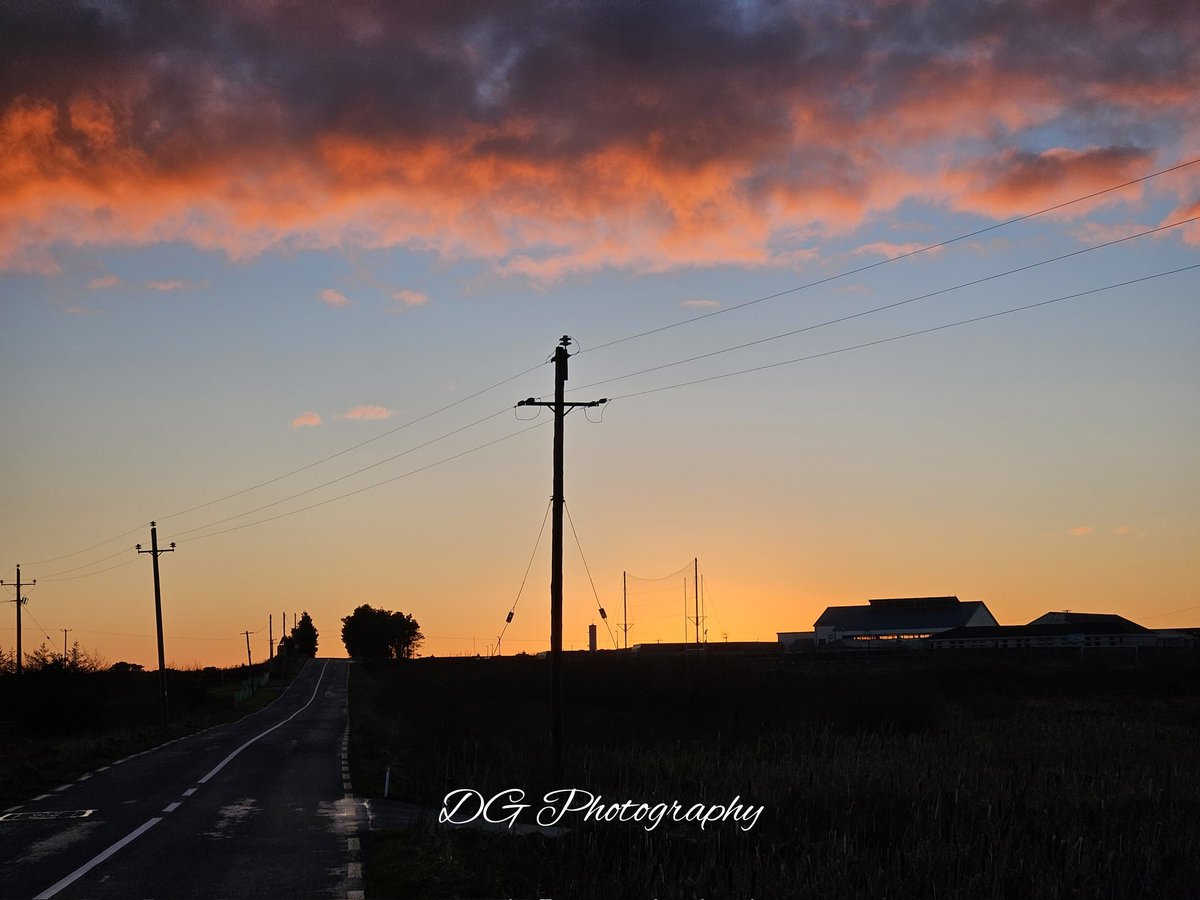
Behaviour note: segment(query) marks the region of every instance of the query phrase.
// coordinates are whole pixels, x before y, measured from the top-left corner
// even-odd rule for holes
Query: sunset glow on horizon
[[[426,636],[423,654],[488,653],[520,592],[504,653],[548,647],[549,524],[537,543],[550,494],[551,414],[514,404],[552,393],[554,343],[573,336],[568,400],[612,399],[566,418],[566,500],[579,540],[566,531],[566,646],[586,648],[588,623],[620,636],[623,572],[630,572],[629,644],[683,639],[694,557],[704,578],[708,640],[773,640],[777,631],[808,630],[823,608],[881,597],[951,595],[985,602],[1001,623],[1024,623],[1052,609],[1118,613],[1149,627],[1200,625],[1197,573],[1200,290],[1200,22],[1185,3],[608,3],[219,3],[179,7],[140,0],[21,2],[0,5],[0,404],[0,579],[29,581],[23,649],[74,641],[108,660],[157,664],[148,545],[150,520],[177,551],[161,559],[167,661],[174,666],[227,665],[267,656],[268,615],[311,613],[324,655],[344,656],[338,621],[363,602],[413,614]],[[0,647],[15,645],[13,605],[0,608]]]

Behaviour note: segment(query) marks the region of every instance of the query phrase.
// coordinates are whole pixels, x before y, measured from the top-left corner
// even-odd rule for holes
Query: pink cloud
[[[180,290],[186,286],[184,281],[177,279],[172,279],[168,280],[153,280],[146,283],[147,288],[157,291],[166,292]]]
[[[407,289],[403,289],[395,292],[392,296],[395,301],[404,304],[405,307],[413,307],[425,305],[429,302],[429,297],[424,293]]]
[[[570,7],[534,0],[505,4],[426,4],[417,15],[405,4],[193,3],[183,30],[161,16],[119,14],[126,5],[63,0],[23,11],[29,35],[87,35],[87,41],[48,38],[0,88],[0,269],[56,274],[56,247],[144,246],[179,241],[241,261],[269,251],[410,248],[453,260],[482,259],[494,272],[547,282],[606,267],[656,273],[686,266],[802,266],[820,254],[814,248],[908,202],[1005,218],[1101,188],[1184,158],[1196,145],[1194,105],[1200,90],[1200,18],[1175,14],[1170,4],[1000,1],[988,15],[963,2],[744,5],[697,0],[681,18],[673,6],[627,2]],[[1195,201],[1194,169],[1161,193]],[[351,302],[332,288],[320,298],[335,308]],[[1045,148],[1045,134],[1063,135],[1064,146]],[[628,33],[639,34],[638,53],[630,55]],[[1141,201],[1137,187],[1121,199]]]
[[[320,294],[321,301],[332,308],[343,308],[352,304],[352,301],[343,294],[333,289],[325,289]]]
[[[381,420],[390,418],[395,412],[384,407],[371,405],[356,406],[343,414],[343,418],[358,420]]]
[[[693,298],[680,301],[680,307],[690,309],[719,309],[721,305],[719,301],[708,299]]]
[[[302,427],[312,427],[319,426],[323,423],[320,415],[314,412],[306,412],[291,421],[291,427],[294,429]]]
[[[88,284],[89,289],[96,290],[108,289],[114,287],[121,282],[117,276],[111,274],[106,276],[98,277],[91,279]]]

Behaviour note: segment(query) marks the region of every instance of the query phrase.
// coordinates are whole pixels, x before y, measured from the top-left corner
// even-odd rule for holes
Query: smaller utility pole
[[[165,677],[165,661],[162,620],[160,580],[158,558],[161,553],[174,552],[176,542],[171,542],[169,548],[159,549],[157,542],[156,523],[151,521],[151,550],[143,550],[139,543],[135,547],[138,553],[150,553],[152,558],[157,640],[160,695],[160,719],[163,727],[167,725],[168,711],[168,701]]]
[[[269,633],[268,640],[269,648],[268,661],[273,660],[274,656],[273,625],[273,614],[269,614]]]
[[[623,615],[624,621],[621,627],[624,633],[624,649],[628,650],[628,633],[631,627],[628,618],[627,595],[627,572],[623,571]]]
[[[63,656],[64,668],[66,664],[67,654],[67,633],[74,630],[64,628],[60,629],[63,633]]]
[[[21,610],[25,600],[22,595],[22,585],[20,564],[16,568],[16,579],[15,583],[16,595],[15,601],[16,609],[16,658],[15,663],[17,676],[23,673],[22,624]],[[13,583],[0,580],[0,585],[9,585]],[[28,584],[36,585],[36,579]]]
[[[248,662],[248,666],[252,666],[251,650],[249,638],[252,632],[248,631],[243,632],[246,638],[247,656]]]

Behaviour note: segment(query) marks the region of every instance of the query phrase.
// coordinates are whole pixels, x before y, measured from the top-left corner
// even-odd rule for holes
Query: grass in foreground
[[[847,660],[794,665],[713,659],[570,659],[567,671],[567,784],[546,782],[547,666],[539,660],[498,660],[433,660],[352,674],[351,756],[355,783],[378,797],[385,766],[392,766],[392,797],[436,807],[453,788],[474,788],[486,796],[520,786],[535,805],[550,787],[581,787],[615,801],[727,803],[735,797],[767,807],[754,830],[666,823],[649,834],[637,824],[567,822],[572,831],[557,839],[459,831],[413,830],[373,834],[367,847],[368,894],[377,897],[569,896],[574,897],[945,897],[1144,898],[1200,896],[1200,774],[1193,761],[1200,730],[1200,667],[1081,663],[1070,659]]]

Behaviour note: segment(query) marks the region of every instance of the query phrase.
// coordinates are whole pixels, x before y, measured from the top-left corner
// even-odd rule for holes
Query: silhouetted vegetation
[[[160,727],[158,673],[124,661],[103,670],[84,661],[97,662],[92,654],[68,652],[66,659],[51,653],[44,662],[36,651],[26,655],[26,670],[20,677],[9,671],[0,672],[0,805],[25,799],[101,765],[191,731],[244,715],[272,701],[304,662],[300,656],[289,667],[281,661],[272,666],[272,680],[267,687],[253,694],[245,687],[251,672],[242,666],[237,669],[167,670],[170,722],[167,730]],[[252,673],[259,678],[266,672],[260,665]]]
[[[358,790],[379,797],[385,767],[391,766],[391,797],[438,809],[447,790],[472,787],[487,797],[516,785],[534,805],[552,787],[581,787],[615,802],[727,803],[735,797],[767,807],[753,831],[671,824],[647,834],[639,824],[564,822],[572,829],[560,838],[428,829],[373,833],[368,848],[368,893],[375,896],[778,897],[1156,898],[1197,896],[1200,869],[1200,771],[1192,763],[1200,733],[1200,662],[1191,657],[1101,661],[1054,658],[828,659],[794,663],[692,657],[624,659],[578,656],[565,660],[566,785],[547,784],[548,662],[531,658],[422,660],[413,665],[358,667],[352,672],[351,763]]]
[[[342,639],[351,658],[374,660],[410,659],[415,657],[424,638],[415,619],[405,613],[373,608],[365,603],[355,609],[351,615],[342,619]]]
[[[290,656],[298,654],[311,657],[316,655],[318,644],[318,632],[310,615],[305,611],[301,615],[299,620],[289,633],[280,639],[277,651],[283,656]]]

